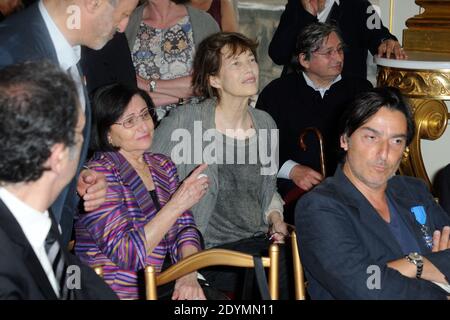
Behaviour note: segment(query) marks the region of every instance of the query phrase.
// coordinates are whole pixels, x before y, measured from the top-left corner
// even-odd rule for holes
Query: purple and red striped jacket
[[[173,264],[181,259],[181,248],[186,245],[192,245],[201,250],[200,238],[191,211],[186,211],[180,216],[151,254],[147,254],[144,226],[156,216],[157,210],[143,182],[132,166],[128,162],[119,152],[99,152],[86,164],[90,169],[103,173],[108,184],[106,200],[99,208],[91,212],[78,212],[75,224],[76,239],[75,250],[76,255],[85,263],[92,267],[102,266],[105,280],[121,299],[136,299],[143,298],[143,269],[148,265],[153,265],[158,273],[161,269],[167,253],[170,257]],[[168,202],[172,194],[177,190],[179,183],[176,167],[169,158],[161,154],[144,153],[144,158],[150,170],[159,202],[162,207]]]

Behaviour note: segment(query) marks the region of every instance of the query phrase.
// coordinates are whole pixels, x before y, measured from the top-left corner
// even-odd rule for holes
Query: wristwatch
[[[423,257],[419,254],[417,252],[413,252],[406,256],[407,261],[416,265],[416,278],[419,279],[420,279],[422,274],[423,268]]]
[[[151,80],[149,83],[149,91],[151,92],[155,92],[156,90],[156,82],[155,80]]]

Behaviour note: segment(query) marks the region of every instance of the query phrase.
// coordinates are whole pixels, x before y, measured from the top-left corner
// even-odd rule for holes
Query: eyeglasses
[[[146,121],[152,118],[152,112],[149,110],[151,109],[146,109],[137,116],[131,116],[121,122],[115,122],[114,124],[122,125],[124,128],[128,129],[132,128],[138,124],[139,118],[140,118],[144,121]]]
[[[342,55],[344,51],[345,47],[343,46],[341,46],[337,48],[331,48],[327,50],[321,51],[317,51],[319,50],[312,52],[321,55],[327,58],[331,58],[334,54],[335,53]]]

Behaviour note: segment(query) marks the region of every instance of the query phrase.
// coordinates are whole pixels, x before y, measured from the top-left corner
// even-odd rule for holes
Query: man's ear
[[[49,170],[58,174],[62,171],[63,163],[68,160],[67,159],[69,152],[68,154],[68,149],[65,145],[61,143],[56,143],[51,149],[51,154],[48,160],[48,166]]]
[[[300,53],[298,56],[298,61],[301,66],[306,70],[310,69],[309,68],[310,63],[309,60],[306,59],[306,55],[304,53]]]
[[[349,139],[346,134],[342,134],[344,135],[341,135],[340,140],[340,144],[341,148],[345,150],[345,151],[349,151],[348,150]]]

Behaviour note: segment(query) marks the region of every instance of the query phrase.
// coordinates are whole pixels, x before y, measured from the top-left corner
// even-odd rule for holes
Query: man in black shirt
[[[352,99],[357,93],[371,88],[371,84],[366,80],[361,78],[342,78],[341,74],[344,62],[343,43],[337,28],[333,25],[315,22],[302,30],[297,42],[296,55],[300,66],[300,70],[275,80],[268,84],[263,90],[259,96],[256,107],[267,111],[274,119],[280,131],[280,164],[281,168],[278,174],[278,182],[279,192],[283,197],[296,186],[307,191],[322,181],[323,177],[318,171],[320,167],[319,156],[319,145],[317,139],[310,135],[306,136],[307,152],[300,151],[298,142],[300,134],[305,128],[312,127],[319,129],[324,138],[326,166],[328,174],[333,175],[337,165],[338,133],[337,123],[348,101]]]
[[[345,45],[345,66],[342,72],[344,78],[348,76],[367,77],[367,56],[368,50],[373,54],[398,59],[406,58],[405,54],[397,40],[382,23],[381,19],[369,1],[365,0],[289,0],[282,15],[269,47],[269,55],[274,62],[279,65],[284,65],[283,74],[292,73],[296,40],[299,33],[312,22],[326,22],[336,25],[339,29]]]

